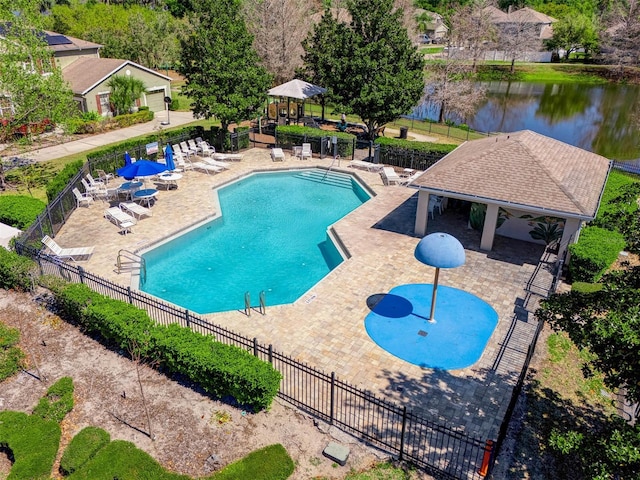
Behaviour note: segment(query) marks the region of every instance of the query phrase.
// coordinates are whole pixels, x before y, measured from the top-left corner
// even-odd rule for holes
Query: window
[[[111,112],[110,104],[109,93],[102,93],[97,95],[97,103],[98,111],[101,115],[106,116]]]
[[[0,117],[12,117],[15,113],[12,101],[11,101],[10,97],[4,96],[0,96]]]

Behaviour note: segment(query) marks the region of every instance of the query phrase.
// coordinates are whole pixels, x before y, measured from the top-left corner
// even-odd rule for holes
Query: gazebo
[[[326,93],[326,89],[324,88],[299,79],[294,79],[290,81],[272,88],[267,92],[269,96],[275,97],[286,98],[287,102],[286,115],[282,115],[281,111],[276,112],[276,116],[286,116],[288,122],[290,122],[292,116],[297,119],[304,115],[304,101],[309,98]],[[303,101],[302,108],[302,112],[296,111],[296,115],[291,115],[290,103],[292,98]],[[324,121],[324,97],[322,100],[322,118]]]
[[[561,258],[569,244],[576,242],[582,224],[595,218],[611,165],[609,160],[599,155],[528,130],[465,142],[425,171],[411,186],[419,190],[415,227],[416,236],[426,235],[429,218],[429,196],[434,195],[486,205],[486,211],[480,244],[481,250],[492,251],[495,234],[530,241],[536,240],[530,233],[533,224],[540,222],[543,229],[547,221],[558,222],[558,258]]]

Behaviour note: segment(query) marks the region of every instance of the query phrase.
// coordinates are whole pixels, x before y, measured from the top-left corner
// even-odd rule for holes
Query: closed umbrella
[[[167,170],[171,171],[175,170],[176,167],[173,159],[173,155],[171,146],[168,143],[165,150],[165,162],[167,169]]]
[[[132,163],[131,157],[127,150],[124,156],[125,162],[125,166],[133,164]]]
[[[138,177],[147,177],[156,175],[167,170],[167,166],[159,163],[147,160],[140,160],[125,166],[117,170],[118,175],[129,180]]]

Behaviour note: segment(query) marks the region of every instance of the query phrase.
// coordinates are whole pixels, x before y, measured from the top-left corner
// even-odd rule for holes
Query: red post
[[[492,455],[493,455],[494,443],[492,440],[487,440],[485,445],[484,454],[481,466],[478,472],[480,476],[484,477],[487,475]]]

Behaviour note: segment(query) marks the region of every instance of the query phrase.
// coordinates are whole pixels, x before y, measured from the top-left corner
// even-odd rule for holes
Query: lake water
[[[640,159],[640,131],[631,119],[637,118],[636,125],[640,120],[640,86],[615,84],[598,85],[570,84],[550,84],[497,81],[484,83],[487,88],[487,98],[473,119],[466,122],[473,129],[484,132],[510,132],[528,129],[602,155],[608,158],[623,160]],[[423,105],[414,111],[414,118],[436,118],[437,111],[428,105]]]

